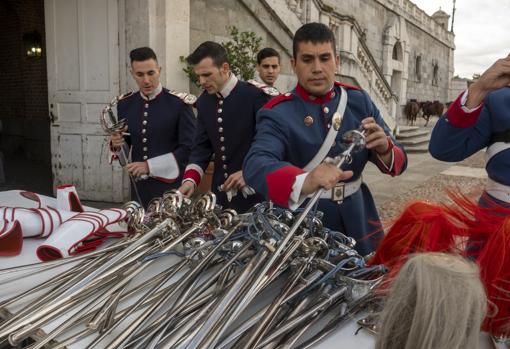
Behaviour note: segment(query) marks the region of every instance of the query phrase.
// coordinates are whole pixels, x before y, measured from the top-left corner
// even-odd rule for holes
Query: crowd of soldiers
[[[333,32],[325,25],[318,23],[307,23],[294,34],[292,66],[297,78],[297,86],[292,90],[281,94],[274,86],[280,71],[280,55],[272,48],[263,49],[257,56],[258,81],[242,81],[232,73],[225,48],[212,41],[203,42],[186,59],[196,75],[203,92],[196,101],[163,87],[159,80],[161,70],[154,52],[148,47],[131,50],[131,73],[140,90],[121,97],[118,103],[119,117],[127,119],[127,128],[111,136],[111,149],[115,154],[124,143],[130,146],[131,162],[124,167],[134,178],[146,178],[134,182],[143,205],[169,189],[177,189],[187,196],[193,195],[203,178],[210,161],[214,161],[211,190],[215,193],[221,206],[244,212],[258,202],[269,200],[280,206],[297,209],[319,188],[325,189],[317,208],[324,213],[324,226],[343,232],[359,241],[358,251],[365,254],[374,250],[383,232],[375,204],[369,189],[362,179],[362,173],[367,162],[373,162],[382,173],[394,176],[401,174],[407,166],[407,156],[403,147],[398,144],[366,91],[334,81],[340,65]],[[433,156],[444,161],[458,161],[489,145],[490,156],[487,167],[490,182],[485,194],[505,208],[510,201],[510,167],[508,102],[509,94],[508,57],[497,62],[474,84],[455,101],[434,128],[429,149]],[[364,131],[366,146],[339,169],[326,158],[334,158],[344,150],[342,136],[345,132],[356,129]],[[332,128],[337,112],[341,117],[341,124]]]

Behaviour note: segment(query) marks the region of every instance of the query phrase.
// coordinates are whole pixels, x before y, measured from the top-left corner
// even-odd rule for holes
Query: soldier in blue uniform
[[[258,52],[257,57],[257,62],[256,69],[258,73],[260,79],[264,84],[268,86],[275,87],[276,80],[277,80],[281,70],[280,59],[280,55],[274,48],[266,47]]]
[[[257,116],[257,134],[243,165],[247,183],[278,205],[295,209],[299,207],[307,197],[322,187],[328,191],[319,201],[318,209],[324,212],[323,221],[326,227],[345,233],[358,241],[357,250],[364,255],[373,251],[382,232],[377,211],[371,193],[362,180],[362,173],[367,160],[375,163],[382,172],[393,176],[398,175],[405,169],[407,161],[406,153],[396,143],[374,104],[366,93],[357,88],[334,82],[335,72],[339,62],[336,52],[334,35],[327,26],[317,23],[304,24],[296,33],[293,42],[293,67],[298,79],[298,84],[292,92],[274,98],[261,109]],[[326,156],[334,157],[342,152],[341,137],[347,131],[362,127],[366,130],[366,149],[354,154],[352,162],[338,169],[333,165],[321,162]],[[326,136],[335,129],[332,125],[334,113],[346,102],[345,112],[338,132],[330,137]],[[335,194],[343,190],[343,202],[331,201],[331,188]],[[345,182],[341,188],[338,182]]]
[[[199,184],[213,154],[214,154],[214,171],[212,183],[212,191],[216,194],[218,203],[224,208],[232,208],[240,212],[244,212],[258,202],[264,200],[260,195],[256,195],[252,189],[247,186],[243,177],[242,166],[243,160],[249,148],[255,132],[255,117],[258,110],[268,101],[271,90],[260,89],[247,82],[241,81],[231,72],[226,51],[222,46],[215,42],[207,41],[198,46],[196,50],[187,58],[187,62],[192,66],[204,91],[196,103],[198,114],[197,132],[193,148],[180,190],[187,196],[192,195],[195,189]]]
[[[475,153],[487,147],[486,168],[489,178],[485,192],[482,196],[480,203],[484,206],[495,203],[504,207],[510,207],[510,67],[510,55],[497,61],[474,83],[451,104],[446,114],[441,117],[434,127],[429,145],[429,150],[432,156],[443,161],[455,162],[463,160]]]
[[[478,202],[479,208],[473,207],[469,200],[457,201],[463,212],[469,212],[465,219],[469,235],[467,246],[467,255],[475,259],[481,270],[481,276],[490,302],[495,310],[491,315],[486,318],[482,327],[501,343],[510,337],[509,317],[510,313],[509,285],[510,255],[508,248],[510,244],[510,227],[507,222],[510,217],[510,54],[506,57],[497,61],[475,82],[452,103],[446,113],[438,121],[434,127],[429,145],[429,150],[433,157],[443,161],[455,162],[463,160],[486,147],[486,169],[488,176],[486,187]]]
[[[156,56],[153,50],[147,47],[134,49],[130,52],[131,66],[131,73],[140,90],[136,92],[121,96],[117,106],[119,119],[127,119],[127,130],[123,133],[117,133],[111,136],[111,146],[118,152],[125,141],[131,148],[131,162],[126,165],[127,171],[137,180],[135,185],[141,199],[141,203],[145,208],[151,199],[162,195],[165,191],[179,187],[192,146],[196,122],[191,105],[195,101],[192,95],[181,94],[175,93],[163,88],[159,80],[161,68],[158,64]],[[132,199],[137,200],[134,188],[131,188]]]

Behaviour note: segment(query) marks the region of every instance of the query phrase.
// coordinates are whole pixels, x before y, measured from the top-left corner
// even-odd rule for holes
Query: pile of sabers
[[[222,210],[215,205],[215,197],[211,192],[191,202],[174,191],[151,203],[146,212],[135,203],[128,203],[130,235],[99,251],[62,260],[0,270],[3,285],[34,273],[40,274],[72,262],[72,267],[27,290],[0,302],[0,312],[11,315],[0,325],[0,340],[16,345],[30,336],[37,341],[28,348],[63,348],[77,342],[89,348],[307,348],[313,346],[359,312],[368,308],[377,297],[372,291],[386,272],[383,266],[366,267],[364,258],[353,249],[355,241],[338,232],[324,228],[314,205],[321,193],[317,193],[298,215],[265,203],[255,206],[250,213],[239,215],[233,210]],[[355,141],[335,163],[340,167],[356,145]],[[43,335],[35,335],[40,328],[47,329]]]

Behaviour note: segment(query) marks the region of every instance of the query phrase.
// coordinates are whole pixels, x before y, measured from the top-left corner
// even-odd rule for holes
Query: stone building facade
[[[450,90],[449,101],[453,101],[464,91],[470,86],[473,81],[472,79],[456,77],[453,77],[451,81],[450,82]]]
[[[191,0],[190,5],[190,47],[194,48],[204,40],[228,41],[228,26],[234,25],[243,30],[255,31],[263,40],[263,46],[270,46],[282,52],[283,74],[277,86],[283,90],[291,89],[295,83],[290,64],[292,56],[292,34],[304,23],[315,21],[323,22],[333,29],[337,38],[337,47],[342,60],[339,77],[346,82],[360,86],[369,92],[391,126],[395,125],[403,107],[410,98],[421,101],[436,100],[443,102],[449,101],[449,83],[453,75],[454,36],[448,29],[449,16],[441,10],[430,16],[408,0],[351,0],[345,1],[323,0],[258,0],[254,1],[240,0]]]
[[[448,15],[440,10],[431,17],[408,0],[120,0],[6,0],[0,3],[0,31],[5,48],[0,68],[7,82],[3,85],[0,106],[2,124],[1,143],[4,154],[18,153],[29,160],[51,163],[53,184],[74,183],[85,200],[121,201],[127,197],[128,179],[119,166],[109,166],[104,148],[104,134],[99,125],[98,113],[113,97],[137,88],[130,75],[129,50],[142,46],[150,46],[156,51],[162,68],[161,82],[172,89],[200,93],[183,71],[179,57],[188,55],[203,40],[225,41],[229,39],[229,26],[235,26],[244,31],[253,31],[262,38],[262,45],[276,48],[282,55],[282,74],[276,85],[282,92],[293,88],[296,82],[291,66],[293,33],[304,23],[316,21],[324,23],[335,32],[341,63],[337,78],[345,83],[357,85],[368,92],[391,128],[398,124],[402,108],[409,99],[448,101],[449,83],[453,74],[454,35],[448,31]],[[22,36],[36,30],[42,37],[42,58],[30,61],[24,57]]]

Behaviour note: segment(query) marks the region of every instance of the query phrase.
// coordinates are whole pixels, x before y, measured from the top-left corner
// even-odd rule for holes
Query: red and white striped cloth
[[[60,258],[64,258],[79,252],[83,252],[95,249],[106,237],[113,236],[117,236],[123,232],[110,232],[105,229],[108,225],[114,224],[125,219],[127,215],[126,210],[115,208],[101,210],[98,212],[84,212],[77,214],[60,225],[47,239],[42,245],[38,247],[36,252],[38,257],[43,261],[53,260]]]
[[[25,191],[17,191],[5,192],[4,200],[0,206],[0,256],[14,256],[20,254],[23,246],[23,238],[47,238],[40,253],[41,259],[45,260],[64,257],[74,253],[94,249],[107,237],[123,236],[125,232],[110,232],[104,228],[126,218],[126,212],[121,209],[111,209],[98,212],[85,212],[74,186],[70,185],[57,186],[57,199]],[[59,252],[62,247],[69,245],[65,252]],[[12,204],[19,207],[6,206]],[[52,237],[55,232],[59,234]],[[71,219],[79,215],[76,219]],[[66,225],[60,229],[63,224]]]
[[[78,214],[78,212],[60,210],[47,206],[49,207],[37,208],[3,207],[0,207],[0,219],[10,222],[19,221],[23,237],[47,237],[64,222]]]

